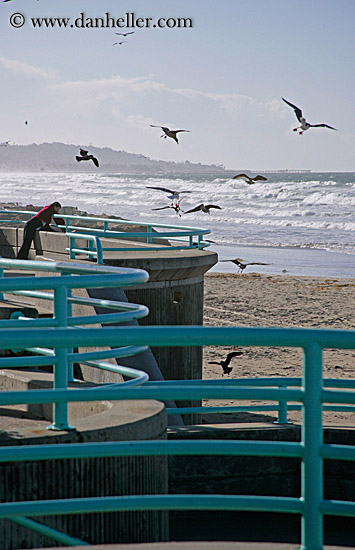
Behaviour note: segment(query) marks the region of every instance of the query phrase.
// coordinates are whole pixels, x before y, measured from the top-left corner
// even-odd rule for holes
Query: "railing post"
[[[292,424],[292,422],[288,421],[287,416],[287,400],[285,399],[280,399],[278,403],[279,403],[278,412],[278,419],[273,423],[278,424]],[[287,388],[287,384],[280,384],[279,388]]]
[[[75,259],[75,251],[72,249],[75,248],[75,237],[71,236],[69,238],[70,259]]]
[[[4,270],[1,266],[0,271],[0,278],[4,277]],[[4,300],[4,297],[3,292],[0,292],[0,300]],[[2,257],[3,256],[0,256],[0,260]]]
[[[152,226],[148,225],[147,226],[147,233],[151,233],[152,231]],[[152,243],[152,237],[147,237],[147,243]]]
[[[54,351],[58,360],[54,366],[54,389],[68,389],[68,363],[67,358],[68,352],[68,348],[55,348]],[[59,327],[67,327],[67,321],[68,317],[67,310],[67,288],[64,284],[54,290],[54,315]],[[64,431],[76,429],[68,424],[68,402],[60,403],[54,402],[53,409],[53,424],[47,427],[50,429],[60,431]]]
[[[320,507],[323,496],[323,462],[320,451],[323,440],[322,427],[322,401],[321,397],[322,387],[322,348],[314,342],[304,348],[303,384],[304,390],[304,400],[302,410],[303,415],[302,430],[302,443],[304,452],[301,467],[301,495],[304,506],[301,522],[301,550],[323,550],[323,518]]]

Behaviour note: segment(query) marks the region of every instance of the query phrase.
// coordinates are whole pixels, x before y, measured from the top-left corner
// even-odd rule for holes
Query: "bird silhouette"
[[[114,34],[119,35],[125,37],[131,34],[134,34],[135,31],[129,31],[131,32],[121,33],[116,33]]]
[[[228,354],[225,360],[217,361],[211,361],[207,362],[210,364],[214,364],[221,365],[223,370],[223,374],[228,374],[232,371],[232,367],[228,367],[231,361],[235,356],[239,356],[243,354],[243,352],[241,351],[233,351]]]
[[[181,199],[174,204],[169,205],[171,206],[167,206],[156,208],[151,209],[153,210],[161,210],[170,208],[174,209],[177,214],[181,217],[181,212],[183,212],[180,206],[180,203],[182,199]]]
[[[127,42],[128,41],[123,41],[119,42],[116,42],[112,44],[112,46],[117,45],[121,45]]]
[[[295,113],[296,117],[300,123],[300,127],[293,128],[293,131],[296,132],[299,130],[299,135],[302,135],[304,131],[305,131],[312,127],[325,127],[333,130],[337,130],[337,129],[331,126],[324,123],[316,124],[311,124],[306,121],[302,114],[302,110],[288,101],[286,99],[282,98],[283,101],[291,107],[292,107]]]
[[[92,160],[96,167],[99,167],[99,162],[97,158],[92,155],[89,155],[87,150],[81,149],[80,150],[80,156],[76,156],[76,160],[79,162],[82,161],[87,161]]]
[[[208,205],[201,204],[183,213],[186,214],[199,211],[210,214],[210,209],[214,208],[215,209],[221,209],[221,207],[217,205],[210,204]]]
[[[235,259],[221,260],[221,262],[227,262],[229,261],[235,264],[239,269],[238,273],[239,272],[243,272],[243,270],[245,270],[247,266],[252,265],[271,265],[267,263],[257,262],[246,262],[242,259],[241,258],[237,258]]]
[[[152,127],[157,127],[162,129],[163,130],[163,134],[159,137],[168,138],[168,137],[174,139],[177,144],[179,143],[177,136],[177,133],[182,132],[191,132],[188,130],[170,130],[169,128],[161,126],[153,125],[149,125]]]
[[[246,174],[242,173],[235,176],[231,179],[245,179],[246,181],[249,185],[253,184],[257,181],[267,181],[267,178],[263,176],[259,175],[258,175],[254,177],[250,177]]]
[[[191,193],[191,191],[187,190],[182,191],[172,190],[167,188],[161,187],[150,186],[146,186],[146,188],[152,188],[150,189],[160,190],[171,194],[167,196],[172,200],[179,200],[180,198],[180,194],[185,193]]]

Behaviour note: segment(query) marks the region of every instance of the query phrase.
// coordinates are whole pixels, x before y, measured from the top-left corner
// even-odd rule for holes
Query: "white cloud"
[[[49,72],[39,67],[30,65],[20,61],[16,60],[8,59],[0,56],[0,64],[6,69],[18,75],[29,78],[34,78],[51,79],[55,78],[55,74],[53,72]]]

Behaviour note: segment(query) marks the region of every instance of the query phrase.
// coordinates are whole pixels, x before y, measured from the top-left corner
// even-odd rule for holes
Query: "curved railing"
[[[169,250],[194,249],[201,249],[210,246],[210,242],[204,240],[204,236],[210,233],[210,229],[189,227],[185,226],[162,224],[142,221],[138,222],[113,218],[105,218],[90,216],[86,216],[58,214],[52,217],[64,219],[65,225],[61,225],[69,239],[69,250],[70,258],[74,259],[76,253],[86,254],[90,257],[97,257],[97,263],[100,263],[100,248],[102,258],[102,251],[124,251],[137,250],[137,246],[142,249],[147,248],[151,251],[159,251],[169,246]],[[19,224],[24,224],[25,220],[14,219],[10,215],[33,216],[38,212],[33,211],[11,210],[0,210],[0,218],[0,223]],[[138,242],[134,247],[121,243],[117,246],[102,246],[100,239],[119,240],[130,240]],[[87,239],[87,247],[78,247],[75,242],[75,238]],[[134,227],[144,227],[146,231],[126,231],[127,225]],[[118,226],[122,225],[122,232],[108,229],[113,225]],[[103,224],[103,229],[98,228],[96,224]],[[1,217],[6,214],[6,219]]]
[[[323,443],[322,428],[322,407],[325,403],[355,406],[355,391],[347,389],[329,389],[322,378],[322,353],[324,348],[341,349],[355,349],[355,331],[313,329],[179,326],[127,327],[78,328],[69,324],[67,312],[61,304],[68,303],[68,289],[95,286],[95,277],[100,274],[100,285],[116,286],[135,284],[133,270],[120,270],[120,274],[99,266],[93,266],[90,276],[84,267],[66,263],[60,264],[42,262],[42,271],[61,272],[61,277],[41,277],[42,286],[37,289],[53,288],[55,314],[49,325],[35,325],[35,320],[18,320],[0,321],[0,349],[32,348],[46,348],[54,351],[55,357],[50,360],[57,370],[66,372],[72,356],[67,350],[82,346],[116,346],[118,337],[121,348],[141,349],[147,346],[261,346],[298,347],[303,349],[303,375],[300,387],[256,387],[251,384],[242,387],[229,380],[212,381],[203,387],[196,382],[148,383],[133,387],[119,385],[90,389],[67,389],[59,384],[55,389],[8,392],[0,392],[0,406],[28,403],[54,403],[61,405],[77,401],[156,399],[160,400],[221,399],[259,400],[296,403],[302,407],[302,429],[301,442],[250,441],[141,441],[20,446],[0,448],[0,462],[17,461],[112,456],[191,455],[216,455],[298,457],[301,463],[301,497],[289,497],[225,495],[218,494],[136,495],[0,503],[0,518],[6,518],[47,535],[64,544],[83,545],[87,543],[38,523],[26,516],[32,517],[81,513],[144,510],[248,510],[267,512],[295,513],[301,515],[301,549],[306,550],[323,550],[323,514],[355,516],[355,502],[328,500],[323,495],[323,459],[355,460],[355,447],[348,445],[331,445]],[[0,282],[0,291],[37,292],[36,278],[19,278],[3,278]],[[12,265],[19,269],[37,267],[37,262],[1,260],[0,266]],[[147,278],[144,272],[140,272],[141,283]],[[0,367],[4,364],[0,357]]]
[[[1,298],[4,299],[4,293],[30,297],[53,302],[53,316],[49,318],[27,318],[19,311],[14,312],[9,319],[0,319],[0,328],[21,329],[16,334],[21,335],[23,330],[38,329],[44,333],[62,327],[72,327],[82,330],[84,326],[100,323],[104,324],[116,322],[121,323],[142,318],[148,314],[148,309],[141,305],[118,301],[72,296],[72,289],[111,287],[123,287],[145,283],[148,279],[148,274],[143,270],[105,266],[92,266],[61,262],[0,259],[0,284]],[[74,345],[64,349],[48,348],[47,344],[38,345],[38,340],[26,347],[21,336],[17,345],[6,348],[14,350],[25,349],[33,354],[29,357],[15,357],[1,358],[1,367],[8,368],[53,365],[54,373],[54,388],[68,388],[68,382],[74,382],[73,363],[80,363],[103,370],[117,373],[132,379],[122,383],[126,386],[141,384],[148,380],[148,376],[145,372],[105,362],[104,359],[126,357],[140,353],[148,347],[130,346],[118,347],[114,344],[112,349],[83,352],[74,351]],[[54,403],[54,421],[51,428],[56,430],[71,429],[67,420],[67,404]],[[73,316],[72,311],[72,304],[95,307],[103,307],[113,311],[113,313]],[[36,277],[3,277],[5,268],[9,270],[52,273],[56,276]]]

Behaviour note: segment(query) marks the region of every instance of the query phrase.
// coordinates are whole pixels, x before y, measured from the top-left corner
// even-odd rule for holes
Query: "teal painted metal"
[[[301,498],[305,505],[301,519],[301,550],[323,550],[323,517],[320,511],[320,504],[323,498],[323,462],[320,451],[323,442],[322,421],[322,348],[316,343],[308,343],[304,350],[303,384],[304,388],[302,435],[302,443],[304,454],[301,466]]]
[[[79,233],[72,233],[70,232],[65,234],[69,237],[69,248],[65,249],[70,251],[69,252],[70,259],[75,259],[75,254],[78,253],[84,254],[96,257],[97,261],[97,264],[102,265],[103,263],[103,252],[101,242],[98,236]],[[80,248],[76,247],[76,239],[80,239],[88,241],[88,248]]]
[[[72,305],[77,300],[71,296],[71,288],[87,288],[86,283],[91,287],[94,282],[94,287],[109,286],[122,286],[123,278],[127,284],[134,284],[138,281],[147,280],[147,274],[141,270],[125,270],[113,268],[85,266],[84,270],[63,262],[58,263],[28,262],[13,260],[0,260],[1,269],[14,267],[22,269],[46,270],[59,272],[61,277],[22,278],[18,276],[15,287],[30,290],[53,288],[54,292],[47,294],[46,298],[53,301],[54,313],[52,319],[32,319],[24,317],[20,312],[15,312],[11,319],[0,321],[0,326],[19,328],[26,328],[42,326],[67,329],[69,325],[81,329],[83,324],[119,322],[140,318],[148,314],[148,309],[139,305],[122,303],[105,300],[92,300],[88,298],[79,302],[85,305],[98,305],[118,310],[117,314],[95,315],[77,318],[72,316]],[[54,381],[53,386],[54,390],[62,389],[67,390],[69,381],[74,381],[72,366],[76,356],[73,352],[74,346],[57,347],[55,343],[53,350],[43,347],[16,347],[12,349],[28,349],[40,355],[53,356]],[[134,379],[123,384],[135,385],[147,382],[147,375],[141,371],[116,367],[108,363],[90,359],[100,359],[100,355],[95,354],[85,360],[87,365],[105,370],[124,374]],[[68,402],[54,401],[53,406],[54,422],[47,428],[59,431],[76,429],[68,424]],[[106,355],[110,357],[133,355],[147,348],[134,346],[127,346],[123,348],[116,348]],[[0,281],[0,287],[9,292],[16,291],[11,284],[7,284],[10,280],[3,277]],[[26,286],[27,279],[31,279],[31,284]],[[26,293],[31,296],[31,291]]]
[[[47,526],[34,521],[25,517],[12,517],[11,520],[17,524],[35,531],[40,534],[63,544],[69,546],[83,546],[90,544],[81,540],[67,535]]]
[[[127,220],[122,220],[89,216],[61,215],[52,216],[63,218],[66,224],[58,227],[64,227],[69,240],[69,246],[68,250],[70,259],[75,259],[76,253],[85,254],[90,257],[96,257],[98,264],[103,265],[103,251],[123,251],[136,250],[137,247],[128,246],[110,247],[102,247],[101,238],[111,239],[140,240],[138,248],[144,248],[144,243],[148,245],[149,250],[160,250],[166,246],[171,250],[176,250],[197,248],[201,249],[211,246],[209,242],[203,240],[203,236],[210,233],[210,229],[189,227],[177,225],[157,224],[141,221],[137,222],[129,221],[129,226],[145,227],[145,231],[130,232],[124,231],[120,232],[109,230],[109,224],[127,226]],[[0,210],[0,223],[11,223],[22,224],[26,222],[17,219],[1,218],[1,215],[21,214],[30,217],[38,212],[32,211]],[[75,238],[87,239],[88,243],[86,248],[75,247]],[[102,223],[103,229],[88,226],[88,222],[96,225]],[[152,247],[152,243],[155,238],[159,238],[159,246]],[[77,225],[70,225],[73,221]]]
[[[54,422],[59,426],[66,426],[66,418],[63,405],[70,401],[86,401],[130,399],[238,399],[242,400],[261,399],[285,404],[291,400],[303,408],[302,443],[215,441],[176,442],[162,441],[57,445],[17,448],[0,448],[0,461],[19,460],[43,460],[44,452],[47,459],[66,457],[190,454],[224,454],[254,456],[292,456],[301,458],[302,498],[265,497],[229,495],[146,495],[6,503],[0,503],[0,517],[19,521],[35,530],[40,529],[37,523],[22,516],[40,516],[58,514],[99,512],[119,510],[250,510],[301,514],[302,527],[301,550],[319,550],[323,549],[322,520],[323,514],[355,516],[355,503],[323,500],[323,460],[335,458],[355,461],[355,447],[324,445],[322,439],[322,409],[325,403],[355,404],[354,381],[322,381],[322,349],[330,347],[334,349],[355,349],[355,331],[245,327],[214,328],[210,327],[125,327],[80,328],[69,325],[73,319],[69,314],[68,303],[73,299],[67,289],[100,286],[119,286],[134,284],[133,280],[143,276],[132,271],[109,269],[99,265],[86,267],[62,263],[24,262],[12,260],[0,260],[0,268],[35,269],[62,273],[62,277],[42,277],[29,281],[28,277],[0,279],[0,291],[36,292],[52,288],[55,312],[53,324],[47,328],[26,319],[0,322],[0,349],[24,347],[53,357],[38,357],[38,360],[49,360],[56,365],[55,389],[23,392],[0,392],[0,405],[23,403],[54,403],[59,406],[59,418]],[[71,348],[88,344],[88,340],[92,346],[115,346],[124,354],[148,345],[181,346],[222,345],[299,347],[304,349],[303,379],[261,379],[258,388],[255,381],[209,381],[205,384],[195,381],[181,381],[143,384],[138,387],[128,387],[124,384],[107,386],[97,389],[67,389],[67,365],[76,358]],[[98,366],[102,358],[91,354],[85,354],[86,362]],[[17,360],[22,361],[32,358],[7,358],[4,364],[14,366]],[[67,275],[70,266],[73,273],[81,276]],[[346,388],[341,391],[322,388]],[[137,312],[124,310],[123,314]]]

